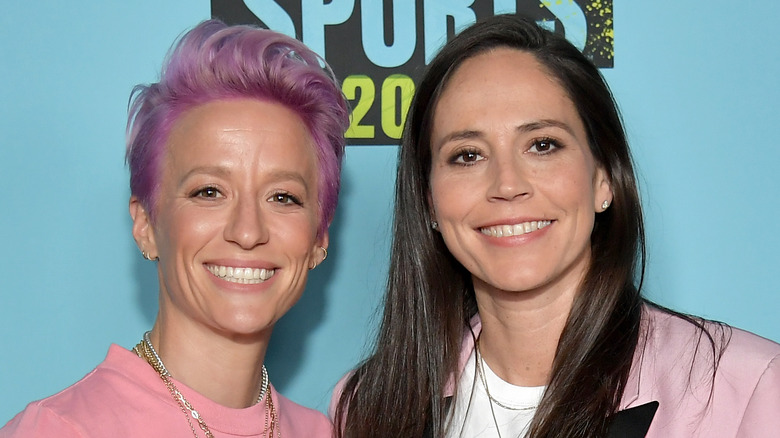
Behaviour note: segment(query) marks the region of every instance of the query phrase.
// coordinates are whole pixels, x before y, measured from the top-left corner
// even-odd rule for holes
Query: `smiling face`
[[[159,256],[160,298],[160,323],[182,327],[195,325],[228,335],[270,334],[272,326],[299,298],[305,285],[309,268],[322,258],[328,235],[316,238],[319,222],[317,161],[309,132],[298,116],[282,105],[255,100],[239,99],[210,102],[194,108],[181,115],[174,125],[167,142],[154,221],[150,222],[149,217],[137,199],[131,199],[131,212],[134,222],[133,233],[140,248],[152,257]]]
[[[468,59],[456,70],[436,104],[431,137],[432,159],[430,178],[430,197],[433,213],[447,247],[472,275],[476,294],[491,290],[571,293],[576,290],[587,268],[590,257],[590,239],[596,213],[604,201],[611,201],[609,181],[590,153],[584,126],[569,96],[530,53],[500,47]]]

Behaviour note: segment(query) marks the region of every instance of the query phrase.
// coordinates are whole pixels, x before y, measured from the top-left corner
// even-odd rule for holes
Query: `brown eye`
[[[270,202],[274,202],[279,203],[285,205],[302,205],[302,202],[295,196],[289,193],[280,192],[282,193],[277,193],[271,196],[268,200]]]
[[[465,162],[472,162],[477,161],[478,157],[478,154],[471,152],[466,152],[462,154],[462,160]]]
[[[475,163],[485,158],[475,150],[463,150],[458,152],[451,158],[450,162],[454,164],[469,165]]]
[[[221,196],[220,192],[217,188],[213,187],[205,187],[197,190],[191,195],[192,197],[205,198],[213,199]]]
[[[539,139],[534,141],[529,149],[530,152],[535,153],[540,155],[544,155],[552,152],[560,147],[557,141],[550,139],[545,138],[543,139]]]
[[[550,142],[544,141],[540,141],[542,142],[537,143],[536,148],[538,152],[542,152],[550,150],[552,148],[552,144]]]

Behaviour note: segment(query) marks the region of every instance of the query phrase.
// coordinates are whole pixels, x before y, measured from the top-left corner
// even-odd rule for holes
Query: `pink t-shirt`
[[[116,345],[112,345],[104,362],[78,382],[56,395],[31,403],[0,430],[0,438],[19,437],[150,437],[189,438],[193,436],[184,414],[154,369],[132,352]],[[235,409],[222,406],[208,399],[174,379],[175,385],[202,416],[215,438],[234,437],[261,437],[265,427],[265,402],[243,409]],[[281,395],[271,386],[272,399],[277,411],[282,435],[286,437],[332,437],[332,426],[328,419],[320,412],[298,405]],[[202,435],[197,423],[193,418],[193,427]]]

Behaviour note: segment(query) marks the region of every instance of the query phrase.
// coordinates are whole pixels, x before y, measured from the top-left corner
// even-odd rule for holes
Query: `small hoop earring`
[[[327,258],[328,256],[328,252],[326,248],[321,246],[320,245],[320,250],[321,248],[324,254],[323,258],[320,262],[320,264],[324,262]]]
[[[328,256],[328,252],[326,248],[321,246],[319,248],[323,251],[324,255],[322,260],[318,263],[316,262],[311,266],[308,268],[311,270],[315,269],[318,265],[322,264],[327,258]]]
[[[149,261],[155,261],[159,260],[159,257],[156,257],[152,258],[146,251],[142,251],[142,254],[143,258]]]
[[[438,230],[439,226],[438,222],[434,220],[432,220],[430,225],[433,230]]]
[[[602,210],[606,210],[610,205],[610,202],[607,200],[605,200],[602,204]]]

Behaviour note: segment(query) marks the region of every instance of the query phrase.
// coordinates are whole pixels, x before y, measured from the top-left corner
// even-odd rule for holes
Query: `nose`
[[[256,199],[245,199],[241,200],[236,200],[230,213],[230,217],[224,231],[224,236],[225,240],[236,244],[242,248],[248,250],[262,244],[267,243],[269,236],[267,225],[263,218],[263,214],[262,209]]]
[[[489,173],[491,178],[488,193],[489,200],[514,200],[518,198],[528,197],[533,193],[529,170],[524,168],[522,158],[511,155],[509,156],[494,156],[490,164]]]

